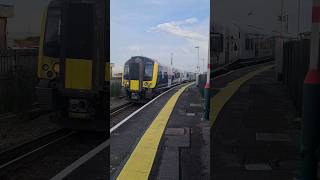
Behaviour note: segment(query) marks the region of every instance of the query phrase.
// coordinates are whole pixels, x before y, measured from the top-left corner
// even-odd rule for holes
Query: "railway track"
[[[142,104],[138,104],[130,103],[130,102],[123,105],[122,106],[115,109],[111,110],[110,117],[110,126],[111,128],[118,124],[120,122],[131,114],[137,110],[144,105]]]
[[[64,129],[60,129],[53,132],[49,133],[34,140],[29,141],[11,148],[0,152],[0,171],[5,168],[16,163],[21,160],[25,158],[33,155],[40,152],[41,151],[46,149],[51,145],[52,145],[65,138],[69,137],[74,134],[75,134],[75,131],[68,130]]]

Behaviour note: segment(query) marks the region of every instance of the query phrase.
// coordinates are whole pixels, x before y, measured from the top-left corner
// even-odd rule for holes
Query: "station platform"
[[[198,89],[194,83],[191,83],[178,86],[145,108],[142,112],[137,114],[128,121],[125,126],[121,127],[114,132],[111,139],[111,159],[110,163],[111,179],[169,179],[209,179],[209,155],[210,122],[201,120],[203,109],[202,105],[203,103]],[[196,169],[194,164],[197,164]]]
[[[300,139],[300,125],[301,121],[291,99],[288,94],[286,86],[276,80],[273,66],[261,71],[252,74],[246,79],[235,80],[230,83],[230,76],[215,80],[213,91],[215,95],[213,99],[215,115],[212,115],[211,144],[211,156],[212,160],[211,169],[211,173],[213,173],[213,179],[222,180],[238,179],[255,180],[288,180],[299,179],[300,163],[299,145]],[[226,92],[231,92],[235,94],[226,95]],[[242,74],[241,69],[237,74]],[[232,92],[234,88],[236,91]],[[229,77],[229,83],[227,83]]]
[[[203,100],[197,87],[192,83],[180,85],[165,93],[133,116],[111,133],[111,139],[90,156],[89,152],[81,163],[69,173],[66,179],[77,179],[83,177],[94,179],[110,176],[110,179],[126,180],[147,179],[182,179],[186,180],[197,179],[215,179],[220,180],[239,179],[272,179],[291,180],[299,177],[299,134],[300,120],[291,101],[286,92],[286,87],[275,80],[273,63],[267,63],[237,70],[216,78],[213,82],[210,121],[203,120]],[[110,167],[109,172],[106,168],[106,161],[110,161]],[[110,158],[105,155],[110,149]]]

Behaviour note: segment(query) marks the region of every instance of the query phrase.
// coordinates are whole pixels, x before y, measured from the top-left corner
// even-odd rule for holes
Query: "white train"
[[[196,80],[195,79],[194,73],[179,70],[179,69],[159,63],[158,61],[147,57],[139,56],[132,57],[125,63],[124,68],[122,80],[122,86],[125,88],[128,100],[135,102],[145,102],[145,100],[151,98],[157,92],[171,87],[175,85],[180,84],[184,82]]]
[[[237,60],[242,59],[246,60],[251,59],[253,60],[258,59],[272,57],[274,53],[274,39],[273,35],[269,35],[261,32],[262,31],[255,27],[247,25],[242,25],[233,23],[228,25],[219,23],[215,23],[214,25],[213,44],[214,53],[211,53],[213,60],[214,64],[222,65],[231,63]]]

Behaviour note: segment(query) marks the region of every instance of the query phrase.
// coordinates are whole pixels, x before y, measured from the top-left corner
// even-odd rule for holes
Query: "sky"
[[[45,8],[50,1],[51,0],[0,0],[0,4],[13,5],[14,7],[14,12],[15,14],[13,18],[9,18],[8,21],[8,43],[9,45],[13,43],[13,39],[16,38],[24,37],[29,36],[39,36],[40,31],[41,27],[41,21],[43,12]]]
[[[111,62],[115,63],[115,71],[121,71],[124,63],[133,56],[141,55],[155,59],[164,64],[170,64],[171,56],[173,52],[173,66],[186,70],[195,71],[198,61],[198,49],[194,48],[199,45],[199,56],[201,68],[202,68],[204,58],[206,64],[208,55],[209,27],[209,12],[210,14],[209,0],[120,0],[112,0],[110,5],[111,9],[110,25],[111,31]]]
[[[156,59],[166,64],[170,64],[170,54],[173,53],[173,65],[185,70],[194,71],[197,65],[197,50],[194,46],[200,46],[200,66],[202,69],[202,58],[207,62],[208,52],[208,40],[209,18],[210,9],[208,0],[111,0],[111,62],[115,62],[115,71],[121,71],[124,62],[132,56],[141,55]],[[281,0],[214,0],[214,19],[219,22],[228,23],[233,22],[243,24],[249,24],[261,28],[265,32],[280,31],[280,23],[277,19],[281,11]],[[298,0],[284,0],[284,4],[283,13],[289,15],[289,27],[288,32],[292,34],[296,34],[298,29]],[[301,8],[300,25],[301,31],[309,31],[311,22],[311,0],[301,0]]]
[[[209,0],[110,0],[111,15],[110,23],[111,35],[110,46],[111,50],[110,61],[115,63],[115,70],[119,72],[122,68],[124,62],[133,56],[141,55],[156,59],[165,64],[170,64],[171,53],[173,53],[173,65],[182,69],[194,71],[197,64],[197,50],[194,46],[200,46],[200,65],[202,69],[202,59],[207,60],[208,48],[209,10],[210,12]],[[266,31],[279,30],[279,22],[276,17],[280,14],[280,0],[213,0],[214,4],[214,19],[221,22],[232,22],[255,25],[262,28]],[[34,35],[39,35],[41,18],[43,11],[49,0],[0,0],[0,4],[9,4],[15,6],[15,17],[8,20],[8,30],[9,40],[18,37]],[[289,14],[289,33],[297,33],[298,3],[299,0],[284,0],[284,14]],[[309,31],[311,23],[311,10],[312,0],[301,0],[301,31]]]

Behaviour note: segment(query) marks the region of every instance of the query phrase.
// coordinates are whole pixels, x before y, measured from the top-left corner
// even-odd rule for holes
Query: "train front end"
[[[74,0],[65,1],[61,0],[53,0],[48,6],[43,18],[40,44],[38,62],[38,73],[39,83],[36,89],[37,98],[41,108],[54,112],[52,119],[60,125],[65,128],[80,130],[104,131],[107,129],[106,114],[107,105],[106,100],[108,92],[107,83],[108,80],[105,71],[107,67],[106,58],[106,48],[105,41],[106,36],[104,26],[107,18],[104,16],[103,3],[97,0],[88,0],[84,1]]]
[[[143,103],[145,102],[153,96],[156,87],[157,81],[158,63],[157,63],[153,60],[149,58],[138,56],[137,57],[133,57],[126,62],[124,66],[124,70],[122,84],[126,91],[126,95],[128,100],[135,102],[139,102]]]

